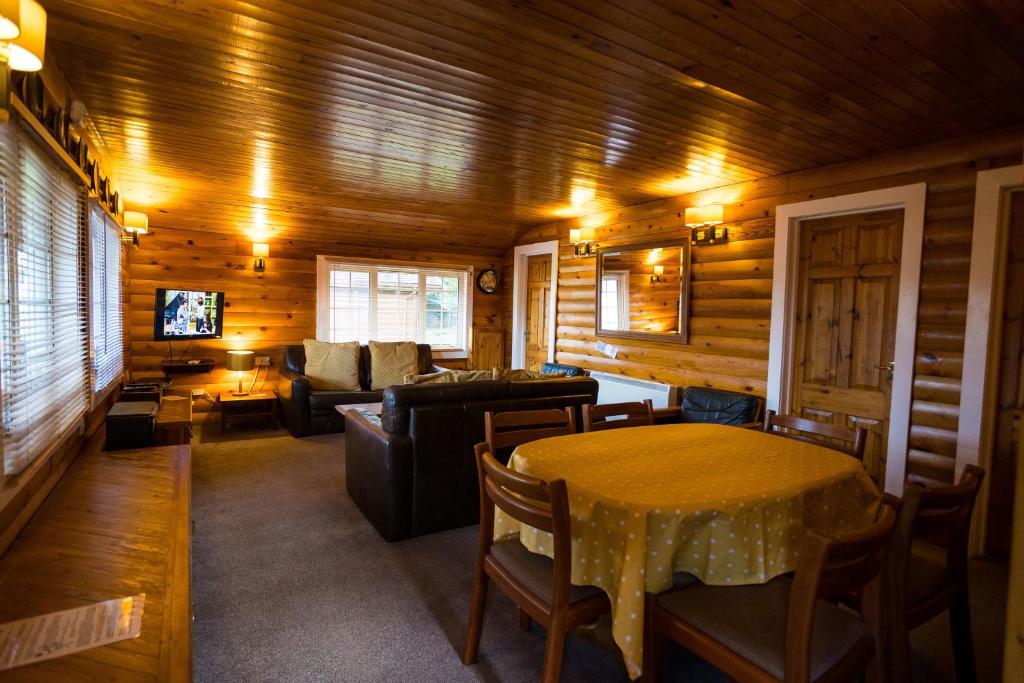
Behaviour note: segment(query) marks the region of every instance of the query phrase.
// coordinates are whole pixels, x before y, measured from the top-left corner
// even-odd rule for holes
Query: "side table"
[[[277,392],[253,393],[241,396],[235,395],[230,392],[222,392],[219,397],[219,403],[221,415],[221,428],[222,434],[230,424],[245,421],[269,421],[273,427],[277,427]]]

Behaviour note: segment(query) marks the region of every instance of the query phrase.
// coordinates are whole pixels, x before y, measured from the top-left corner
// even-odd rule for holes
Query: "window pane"
[[[618,310],[619,312],[618,289],[618,278],[614,277],[603,277],[602,282],[601,311],[601,319],[602,329],[615,330],[619,329]]]
[[[417,340],[419,301],[419,276],[417,272],[397,271],[378,271],[377,276],[377,304],[376,315],[377,321],[374,339],[380,341],[402,341]]]
[[[370,320],[370,274],[366,272],[339,270],[332,270],[330,274],[329,313],[330,317],[328,342],[358,341],[365,343],[369,340]]]
[[[460,310],[460,277],[454,276],[429,275],[425,278],[427,290],[426,294],[424,342],[438,348],[459,348],[462,328]]]

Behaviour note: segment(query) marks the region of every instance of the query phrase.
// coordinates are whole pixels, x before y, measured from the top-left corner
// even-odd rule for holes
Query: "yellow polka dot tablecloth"
[[[803,535],[811,528],[831,535],[868,525],[876,514],[881,496],[858,460],[834,450],[747,429],[709,424],[679,424],[618,429],[545,439],[519,446],[511,456],[510,468],[547,481],[566,480],[572,520],[572,584],[600,586],[611,598],[613,634],[633,679],[641,674],[645,592],[657,593],[672,587],[672,572],[688,572],[709,585],[763,584],[778,575],[795,570]],[[517,535],[530,551],[552,556],[552,536],[509,518],[497,511],[495,539]]]

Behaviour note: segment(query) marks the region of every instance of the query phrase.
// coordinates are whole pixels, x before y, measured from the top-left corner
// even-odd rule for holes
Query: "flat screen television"
[[[220,292],[182,289],[157,289],[155,300],[154,339],[159,341],[168,340],[216,339],[222,338],[223,331],[224,293]]]

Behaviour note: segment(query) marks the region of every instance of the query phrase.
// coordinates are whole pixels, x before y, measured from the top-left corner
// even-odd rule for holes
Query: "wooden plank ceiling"
[[[343,242],[495,253],[508,248],[524,226],[682,193],[812,167],[1014,124],[1024,119],[1024,5],[1014,0],[722,0],[718,1],[554,0],[254,0],[42,0],[49,13],[50,51],[95,121],[129,208],[147,211],[156,226]]]

